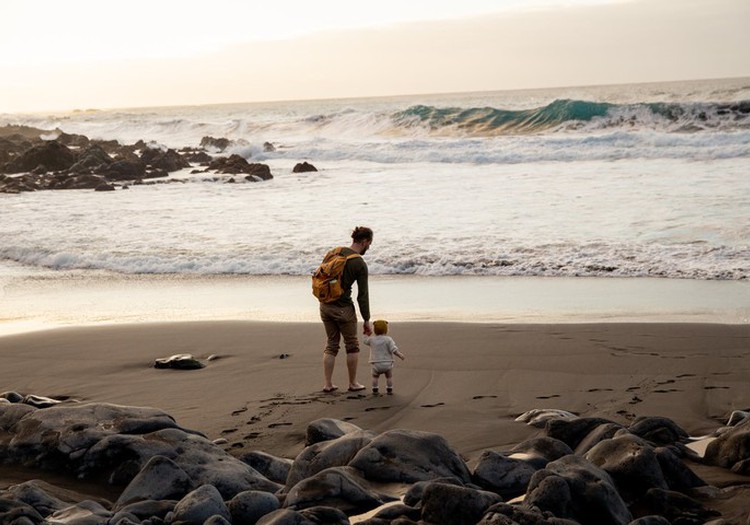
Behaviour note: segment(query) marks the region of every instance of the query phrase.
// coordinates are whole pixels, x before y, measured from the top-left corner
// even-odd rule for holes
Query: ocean
[[[352,227],[365,224],[376,231],[367,259],[372,277],[386,281],[403,275],[429,279],[432,286],[468,276],[480,291],[482,279],[553,278],[557,283],[594,278],[733,282],[744,298],[750,274],[750,78],[667,83],[396,97],[108,110],[86,110],[60,114],[0,114],[0,125],[21,124],[132,144],[141,138],[154,148],[197,147],[205,136],[229,138],[234,144],[222,154],[236,153],[271,167],[272,181],[227,183],[228,177],[185,170],[169,175],[180,183],[132,186],[115,192],[53,191],[0,195],[0,278],[5,294],[29,280],[74,275],[78,286],[89,278],[122,280],[155,279],[286,278],[296,282],[309,275],[329,247],[348,243]],[[292,173],[294,164],[308,160],[319,172]],[[15,317],[7,305],[0,316]]]

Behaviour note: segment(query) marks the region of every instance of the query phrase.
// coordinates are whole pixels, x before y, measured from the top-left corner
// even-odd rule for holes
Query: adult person
[[[347,259],[341,277],[343,293],[339,299],[331,303],[320,303],[320,315],[324,325],[327,337],[323,360],[324,374],[324,392],[333,392],[339,388],[332,383],[335,360],[339,350],[341,337],[344,341],[349,382],[348,390],[352,392],[364,390],[365,386],[357,382],[357,369],[360,349],[357,333],[357,317],[352,296],[352,288],[355,282],[357,286],[357,302],[363,322],[363,333],[369,337],[372,333],[370,318],[368,281],[368,267],[362,256],[367,252],[373,240],[373,230],[367,227],[357,226],[351,234],[351,246],[342,250],[344,256],[355,254],[360,256]]]

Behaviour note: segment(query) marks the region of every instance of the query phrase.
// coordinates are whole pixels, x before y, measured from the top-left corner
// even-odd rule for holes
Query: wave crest
[[[401,129],[425,128],[432,133],[451,135],[457,132],[472,135],[490,135],[537,133],[548,131],[559,131],[603,129],[609,128],[648,129],[671,132],[696,132],[706,130],[728,131],[742,129],[750,129],[750,100],[733,103],[659,103],[615,104],[577,100],[560,99],[542,107],[524,110],[507,110],[488,107],[454,107],[442,108],[426,105],[416,105],[390,115],[394,126]]]

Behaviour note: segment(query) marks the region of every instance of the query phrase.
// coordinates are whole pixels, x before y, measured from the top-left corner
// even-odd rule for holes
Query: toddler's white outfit
[[[394,354],[398,352],[398,348],[392,338],[386,335],[375,335],[371,336],[364,336],[363,341],[366,345],[370,346],[370,353],[369,362],[372,366],[372,375],[380,375],[392,369],[394,364]]]

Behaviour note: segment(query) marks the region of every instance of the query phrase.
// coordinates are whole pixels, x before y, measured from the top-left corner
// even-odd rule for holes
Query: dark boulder
[[[245,179],[251,182],[255,182],[259,179],[264,181],[272,179],[273,177],[270,171],[270,167],[268,165],[259,163],[252,163],[248,165],[250,170],[250,175],[246,176]]]
[[[404,495],[403,500],[404,504],[414,507],[418,507],[424,494],[424,492],[428,486],[434,483],[439,483],[458,486],[465,486],[465,484],[459,479],[452,477],[448,477],[444,478],[438,478],[428,481],[420,481],[412,484]]]
[[[169,172],[173,172],[182,169],[190,167],[190,162],[176,151],[172,149],[163,150],[147,148],[141,152],[141,160],[149,166]]]
[[[318,171],[316,167],[306,161],[296,164],[293,168],[293,173],[314,172]]]
[[[7,173],[17,173],[30,172],[43,165],[46,171],[60,171],[69,169],[77,160],[74,152],[64,145],[58,142],[53,140],[36,145],[18,155],[5,165],[4,170]]]
[[[371,443],[360,450],[348,465],[362,471],[367,479],[389,482],[403,482],[410,483],[429,480],[441,477],[455,477],[468,484],[471,478],[468,468],[457,452],[453,450],[443,436],[434,433],[406,430],[391,430],[379,435]]]
[[[640,504],[647,508],[646,513],[662,516],[672,523],[683,525],[702,525],[708,521],[721,515],[719,512],[707,508],[697,501],[684,494],[677,492],[653,488],[648,491]]]
[[[67,146],[79,148],[83,148],[88,146],[90,142],[89,138],[83,135],[77,134],[70,134],[60,131],[59,134],[55,140]]]
[[[570,520],[553,516],[549,513],[543,513],[538,509],[529,509],[516,505],[505,503],[498,503],[487,509],[482,520],[477,523],[477,525],[581,525],[576,521]]]
[[[215,159],[208,164],[208,169],[216,171],[225,174],[247,174],[246,180],[254,181],[256,177],[264,180],[268,180],[272,178],[270,169],[267,165],[258,163],[248,163],[246,159],[239,155],[235,154],[228,157],[223,157]]]
[[[707,464],[718,466],[725,468],[742,468],[742,463],[746,460],[750,459],[750,418],[746,420],[720,434],[716,439],[709,443],[705,451],[704,460]]]
[[[557,439],[567,444],[570,448],[575,450],[583,439],[592,431],[600,425],[607,425],[613,422],[602,418],[592,417],[586,417],[571,420],[559,419],[551,419],[546,422],[545,428],[545,432],[548,437]]]
[[[305,445],[308,446],[323,441],[336,439],[346,434],[363,430],[361,428],[351,423],[336,419],[330,418],[322,418],[313,421],[306,427],[306,440]]]
[[[335,508],[323,506],[317,506],[298,511],[287,509],[280,509],[269,514],[261,518],[256,525],[349,525],[349,521],[345,513]]]
[[[198,151],[192,150],[186,149],[188,150],[181,150],[182,156],[186,160],[190,163],[203,164],[207,165],[209,163],[213,160],[213,157],[204,151]]]
[[[105,176],[107,179],[117,181],[142,179],[146,174],[146,164],[139,160],[117,160],[113,162],[105,167],[99,169],[100,174]]]
[[[141,501],[180,500],[192,489],[192,482],[189,476],[173,461],[163,456],[156,455],[150,458],[146,464],[124,489],[117,501],[114,508],[118,510],[130,504]]]
[[[210,518],[217,515],[228,521],[231,520],[231,515],[218,490],[213,485],[207,484],[199,487],[182,498],[174,508],[172,522],[201,525]]]
[[[290,469],[286,482],[286,488],[290,489],[299,482],[321,471],[331,467],[346,466],[360,450],[371,442],[376,435],[371,432],[361,430],[347,434],[336,439],[313,444],[305,448],[295,459]]]
[[[624,427],[617,423],[606,423],[597,426],[590,431],[578,444],[574,452],[579,455],[583,455],[600,442],[604,440],[613,438],[616,434],[624,429]]]
[[[93,144],[80,153],[76,162],[68,169],[69,173],[77,174],[97,172],[100,168],[104,169],[114,161],[104,150],[100,145]]]
[[[493,451],[485,451],[480,457],[473,473],[473,479],[476,484],[486,490],[492,491],[507,499],[513,498],[524,494],[533,474],[538,470],[528,462],[518,459],[513,459]]]
[[[209,148],[214,149],[219,152],[222,152],[233,143],[228,138],[216,138],[209,136],[204,136],[201,140],[200,147],[205,148]]]
[[[293,461],[286,458],[280,458],[261,451],[250,451],[239,456],[239,459],[272,481],[282,484],[286,483]]]
[[[584,525],[599,525],[605,523],[612,525],[627,525],[632,519],[632,515],[616,488],[615,483],[606,472],[585,459],[575,455],[569,455],[548,464],[544,469],[535,473],[530,483],[523,505],[527,508],[535,508],[549,512],[558,517],[577,521]]]
[[[689,436],[687,432],[681,428],[671,419],[664,417],[639,417],[628,427],[628,431],[658,446],[669,445],[675,443],[684,443],[689,440]]]
[[[665,479],[654,448],[644,440],[631,434],[625,434],[612,439],[603,440],[592,448],[584,457],[608,473],[615,481],[621,493],[631,500],[641,496],[650,488],[668,489],[668,485]]]
[[[0,172],[5,171],[1,168],[5,164],[23,152],[29,149],[33,146],[33,143],[22,137],[17,135],[13,135],[6,137],[0,137]]]
[[[280,508],[280,503],[277,497],[267,492],[257,491],[245,491],[237,494],[227,503],[232,519],[232,523],[238,524],[242,524],[246,523],[251,524],[255,523],[262,517]]]
[[[502,502],[502,498],[495,493],[440,483],[432,483],[425,490],[421,505],[421,515],[424,522],[437,525],[457,525],[474,524],[480,521],[486,510],[494,504]]]
[[[538,468],[542,468],[551,461],[557,460],[566,455],[573,453],[573,450],[566,444],[559,440],[544,436],[529,439],[520,443],[507,452],[506,455],[513,458],[522,459]]]
[[[349,467],[331,467],[297,483],[285,496],[283,506],[297,510],[317,506],[327,506],[336,508],[349,515],[359,514],[377,508],[393,498],[372,489],[367,481],[359,477],[359,473],[356,469]]]

